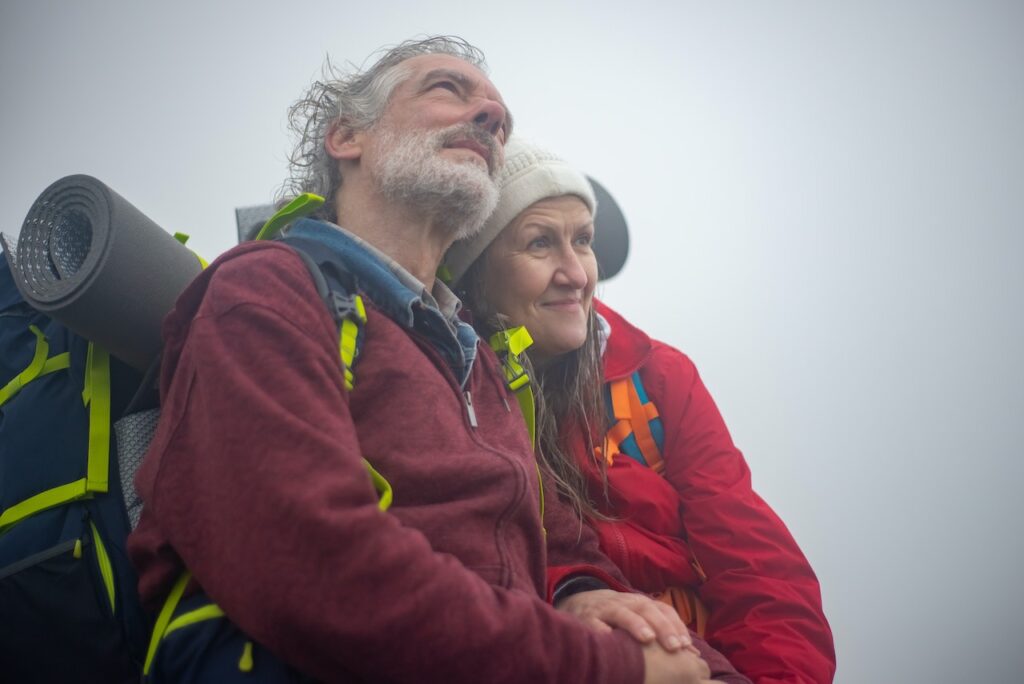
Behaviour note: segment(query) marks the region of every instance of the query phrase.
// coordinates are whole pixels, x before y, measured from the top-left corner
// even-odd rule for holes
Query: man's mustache
[[[503,151],[493,136],[483,131],[476,125],[465,123],[450,127],[443,132],[441,138],[441,145],[445,146],[458,140],[470,140],[487,149],[487,162],[489,175],[493,178],[503,162]]]

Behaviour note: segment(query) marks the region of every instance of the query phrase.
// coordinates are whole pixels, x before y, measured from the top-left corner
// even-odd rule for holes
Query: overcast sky
[[[168,230],[192,233],[192,247],[210,259],[234,244],[234,207],[268,202],[285,175],[285,110],[318,71],[325,56],[361,63],[375,48],[421,34],[456,32],[482,48],[520,131],[556,150],[608,187],[631,225],[633,249],[623,273],[603,286],[603,298],[652,333],[694,358],[753,470],[755,486],[787,522],[818,573],[837,642],[839,683],[1024,681],[1023,493],[1024,323],[1024,130],[1024,3],[1007,1],[777,2],[457,2],[70,2],[6,0],[0,6],[0,230],[16,233],[33,199],[51,182],[72,172],[96,175]]]

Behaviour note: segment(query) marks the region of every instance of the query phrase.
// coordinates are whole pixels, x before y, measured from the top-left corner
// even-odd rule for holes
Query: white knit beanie
[[[507,225],[523,211],[539,200],[566,195],[577,195],[586,203],[592,214],[596,212],[596,199],[591,185],[585,176],[556,155],[519,137],[513,137],[505,144],[505,162],[496,179],[500,193],[499,202],[479,233],[472,237],[456,242],[446,254],[445,263],[452,277],[452,284],[456,284],[472,264]]]

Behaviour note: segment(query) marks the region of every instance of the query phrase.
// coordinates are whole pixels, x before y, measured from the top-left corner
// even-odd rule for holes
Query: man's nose
[[[487,98],[483,98],[480,102],[472,120],[474,124],[482,128],[492,135],[497,136],[499,132],[505,124],[507,113],[505,107],[498,101]]]

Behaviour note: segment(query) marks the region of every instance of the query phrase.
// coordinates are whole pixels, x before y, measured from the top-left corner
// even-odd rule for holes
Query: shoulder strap
[[[605,396],[611,427],[607,433],[603,450],[609,465],[617,454],[623,453],[661,474],[664,466],[661,454],[664,440],[664,432],[657,408],[647,396],[638,372],[634,372],[631,376],[606,383]]]
[[[534,342],[525,326],[520,326],[512,329],[498,331],[490,337],[489,345],[501,361],[503,373],[508,387],[514,394],[520,406],[529,434],[532,446],[536,448],[535,425],[535,402],[529,376],[519,356]]]
[[[292,247],[305,264],[317,290],[339,328],[339,352],[342,363],[346,388],[350,391],[354,386],[353,370],[362,344],[366,315],[363,301],[358,293],[356,278],[336,256],[334,252],[315,240],[292,236],[278,237],[286,226],[298,219],[312,214],[324,204],[324,198],[311,193],[303,193],[275,213],[262,227],[255,240],[275,239]]]
[[[366,319],[365,305],[357,290],[356,278],[336,257],[333,251],[316,241],[297,237],[283,237],[278,241],[291,247],[304,262],[321,297],[339,328],[339,352],[343,365],[346,388],[350,390],[354,387],[354,368],[363,342]]]
[[[533,339],[525,325],[496,332],[489,338],[489,345],[500,360],[508,389],[513,392],[520,407],[532,446],[536,450],[536,415],[535,400],[530,378],[521,357],[525,350],[533,344]],[[540,515],[543,533],[546,538],[546,530],[544,526],[545,506],[545,496],[539,458],[534,460],[538,478]]]
[[[362,298],[358,293],[358,284],[355,277],[333,251],[318,241],[302,237],[285,235],[276,239],[292,248],[306,266],[317,290],[339,328],[339,351],[346,389],[351,391],[354,387],[354,370],[363,342],[367,316]],[[291,222],[316,210],[325,201],[321,197],[308,193],[298,197],[275,214],[262,228],[256,239],[267,239],[276,235]],[[363,463],[378,494],[381,510],[387,510],[393,499],[393,490],[388,480],[364,458]]]

